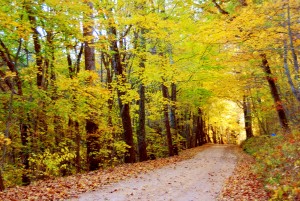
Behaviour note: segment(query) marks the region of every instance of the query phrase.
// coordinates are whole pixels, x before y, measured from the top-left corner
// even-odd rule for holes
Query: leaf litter
[[[255,163],[255,159],[251,156],[241,151],[237,152],[238,158],[238,162],[236,167],[232,175],[227,179],[221,192],[218,198],[219,201],[234,201],[238,200],[253,201],[266,201],[270,199],[270,195],[265,189],[262,181],[258,179],[255,173],[254,174],[252,168]]]
[[[6,201],[35,200],[43,201],[50,200],[63,200],[78,197],[79,194],[90,191],[94,191],[106,185],[127,179],[141,176],[140,174],[164,167],[168,165],[175,164],[181,161],[193,158],[198,153],[203,150],[203,146],[182,151],[179,156],[175,156],[131,164],[123,164],[112,168],[102,169],[95,171],[70,176],[38,181],[34,182],[27,186],[19,186],[7,189],[0,193],[0,200]],[[219,195],[218,200],[259,200],[261,201],[268,200],[269,196],[267,192],[265,191],[261,181],[257,179],[255,174],[251,172],[251,167],[255,161],[252,157],[239,150],[238,155],[239,160],[233,174],[226,182],[223,189]]]

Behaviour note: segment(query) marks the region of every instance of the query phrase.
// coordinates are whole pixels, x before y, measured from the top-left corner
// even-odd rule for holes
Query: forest
[[[66,176],[129,163],[176,155],[182,150],[208,143],[239,144],[244,140],[258,136],[299,136],[300,104],[299,56],[300,52],[300,2],[295,0],[93,0],[0,0],[0,191],[18,185],[27,185],[34,181],[55,177]],[[299,168],[299,153],[294,163]]]

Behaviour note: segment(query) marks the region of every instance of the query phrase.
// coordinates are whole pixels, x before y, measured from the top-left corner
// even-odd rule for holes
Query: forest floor
[[[120,200],[129,201],[140,200],[144,201],[149,200],[161,200],[174,201],[187,200],[191,201],[230,200],[268,200],[268,196],[264,189],[262,184],[250,170],[251,164],[255,162],[251,157],[243,153],[239,147],[231,145],[216,145],[208,144],[203,146],[183,151],[177,156],[138,163],[132,164],[126,164],[112,168],[61,178],[36,182],[28,186],[12,188],[0,193],[0,200],[96,200],[101,200],[116,201]]]

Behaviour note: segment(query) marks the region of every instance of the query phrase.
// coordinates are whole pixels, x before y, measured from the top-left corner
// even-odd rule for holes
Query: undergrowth
[[[256,160],[256,164],[254,166],[254,170],[259,177],[265,184],[266,189],[272,194],[271,200],[289,200],[296,201],[300,200],[300,134],[291,134],[289,135],[265,136],[254,137],[249,139],[244,142],[242,146],[244,151],[254,156]]]

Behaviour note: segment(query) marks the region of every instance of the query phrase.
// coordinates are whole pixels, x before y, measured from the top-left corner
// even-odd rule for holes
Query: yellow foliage
[[[6,145],[6,146],[11,144],[11,139],[10,139],[6,137],[5,136],[1,131],[0,134],[0,146],[2,146]]]

